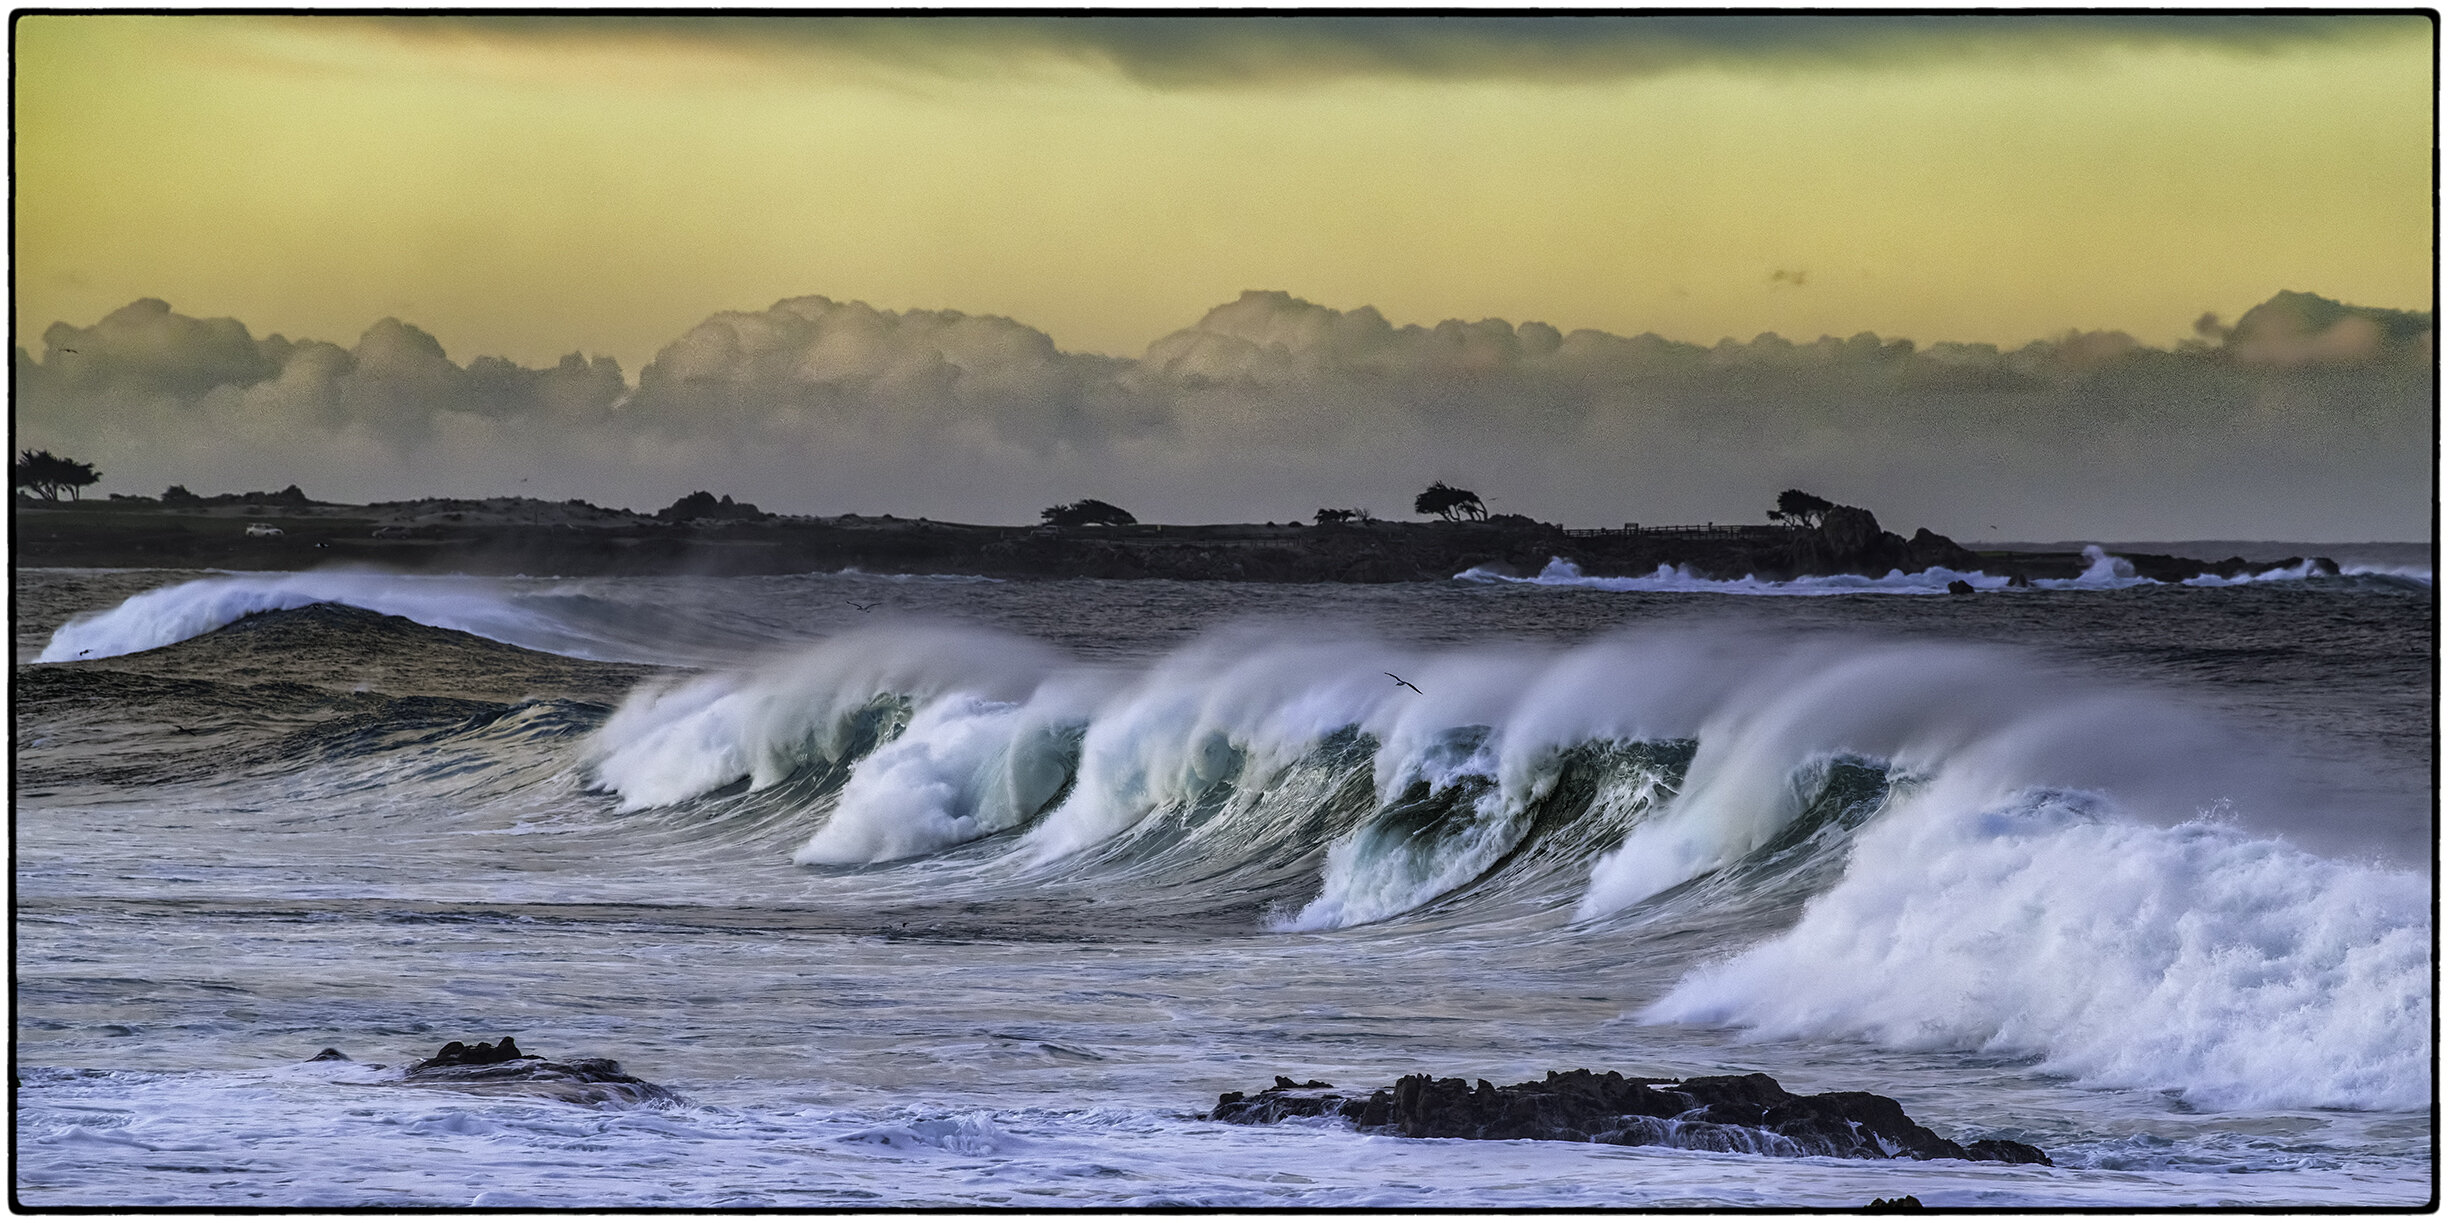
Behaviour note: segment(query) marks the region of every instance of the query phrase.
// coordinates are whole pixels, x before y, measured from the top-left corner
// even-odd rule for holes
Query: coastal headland
[[[1590,576],[1645,575],[1669,565],[1712,580],[1916,572],[1936,567],[2034,580],[2074,578],[2090,563],[2080,552],[1974,551],[1924,528],[1907,537],[1882,528],[1871,512],[1843,506],[1811,525],[1717,525],[1576,530],[1510,515],[1466,521],[1024,526],[967,524],[881,516],[786,516],[726,506],[707,516],[687,517],[524,498],[436,499],[356,505],[309,500],[292,489],[280,494],[238,494],[167,505],[153,498],[65,501],[18,498],[12,509],[12,541],[18,566],[300,570],[336,566],[375,566],[404,572],[589,576],[677,574],[741,575],[856,570],[875,573],[962,574],[1021,579],[1088,578],[1373,583],[1444,580],[1471,568],[1526,576],[1561,558]],[[2205,574],[2229,577],[2295,564],[2120,553],[2139,576],[2174,582]]]

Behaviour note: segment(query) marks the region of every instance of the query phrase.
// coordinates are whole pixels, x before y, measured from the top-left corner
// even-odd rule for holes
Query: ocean
[[[2104,550],[2081,580],[1955,596],[1919,579],[1789,584],[1474,574],[1450,582],[1351,586],[812,575],[569,579],[22,569],[15,572],[15,1196],[22,1206],[796,1208],[1832,1208],[1910,1194],[1932,1207],[2417,1206],[2436,1198],[2433,822],[2435,597],[2426,549],[2319,574],[2193,587],[2137,581]],[[1766,1072],[1792,1092],[1875,1091],[1945,1138],[2037,1144],[2055,1166],[1778,1155],[1674,1145],[1403,1139],[1320,1118],[1249,1127],[1205,1120],[1219,1095],[1291,1077],[1366,1091],[1415,1072],[1510,1083],[1576,1067],[1658,1078]],[[597,1099],[407,1081],[400,1070],[445,1043],[508,1037],[548,1058],[606,1057],[679,1099]]]

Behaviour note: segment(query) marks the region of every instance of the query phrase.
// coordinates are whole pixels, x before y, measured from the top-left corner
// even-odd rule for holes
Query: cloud
[[[464,367],[452,362],[432,335],[396,319],[379,320],[350,349],[322,341],[253,336],[238,319],[191,319],[147,298],[113,312],[90,328],[57,323],[45,331],[43,359],[15,350],[16,425],[21,436],[119,456],[120,474],[180,482],[179,471],[265,488],[322,477],[342,488],[381,487],[386,480],[430,478],[453,466],[480,477],[502,465],[529,466],[546,459],[555,438],[582,437],[601,427],[628,388],[616,361],[573,353],[554,366],[531,370],[498,358],[480,357]]]
[[[2429,360],[2434,342],[2431,315],[2353,307],[2311,294],[2285,291],[2247,312],[2225,338],[2230,353],[2242,364],[2280,367],[2358,365],[2380,360]]]
[[[1708,345],[1492,319],[1397,326],[1373,308],[1336,309],[1278,291],[1250,291],[1153,343],[1137,361],[1061,351],[1046,334],[1007,318],[800,297],[711,317],[668,344],[629,386],[615,362],[574,354],[539,369],[481,355],[462,366],[414,325],[382,319],[351,346],[253,335],[235,319],[192,319],[147,299],[87,327],[53,326],[42,357],[16,352],[19,442],[100,463],[118,491],[281,487],[352,498],[518,493],[652,507],[704,486],[784,510],[1028,521],[1042,505],[1096,495],[1156,521],[1275,519],[1356,503],[1394,515],[1429,478],[1463,481],[1503,510],[1574,522],[1752,520],[1774,490],[1794,485],[1874,508],[1897,523],[2054,536],[2418,538],[2429,528],[2432,317],[2286,293],[2169,350],[2118,333],[2073,331],[2013,348],[1858,335],[1797,342],[1772,334]]]
[[[1089,448],[1165,426],[1165,412],[1130,395],[1119,379],[1129,363],[1106,357],[1060,352],[1047,334],[1005,318],[940,311],[894,312],[812,296],[784,300],[761,312],[718,313],[664,348],[641,373],[637,395],[625,406],[626,418],[676,432],[693,432],[709,420],[782,428],[849,428],[930,443],[995,441],[1037,451],[1060,447]]]
[[[2271,54],[2371,38],[2428,37],[2428,25],[2411,15],[1957,14],[1864,14],[1317,16],[1313,15],[988,17],[927,18],[766,15],[749,17],[485,16],[355,19],[397,38],[436,46],[486,40],[695,46],[733,55],[823,57],[944,75],[1028,72],[1048,63],[1089,67],[1158,89],[1267,87],[1357,79],[1592,81],[1643,77],[1696,68],[1775,71],[1803,67],[1882,69],[1979,57],[2019,61],[2081,59],[2120,49],[2169,48],[2227,54]]]

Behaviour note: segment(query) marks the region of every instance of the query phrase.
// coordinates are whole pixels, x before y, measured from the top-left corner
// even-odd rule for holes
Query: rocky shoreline
[[[2077,577],[2090,562],[2079,552],[1975,552],[1924,528],[1908,538],[1883,529],[1868,511],[1842,507],[1815,525],[1574,531],[1516,516],[1461,522],[1082,526],[993,526],[878,517],[725,516],[677,520],[573,502],[428,500],[359,506],[270,497],[258,501],[179,507],[139,498],[64,503],[18,500],[11,518],[15,562],[25,566],[298,570],[350,564],[414,572],[580,576],[834,572],[960,574],[1019,579],[1082,578],[1368,583],[1446,580],[1469,569],[1525,577],[1560,558],[1590,576],[1641,576],[1668,565],[1702,578],[1784,580],[1803,576],[1975,569],[2021,582]],[[2172,583],[2205,574],[2228,577],[2300,565],[2120,553],[2138,575]],[[2335,565],[2313,557],[2314,571],[2335,572]]]
[[[1762,1073],[1663,1079],[1577,1069],[1510,1086],[1416,1073],[1368,1093],[1344,1091],[1322,1081],[1296,1082],[1284,1075],[1254,1094],[1227,1091],[1204,1119],[1239,1125],[1263,1125],[1304,1118],[1341,1119],[1363,1133],[1414,1139],[1530,1140],[1641,1146],[1771,1156],[1965,1161],[2054,1166],[2046,1151],[1996,1135],[1958,1144],[1914,1122],[1893,1098],[1860,1091],[1796,1095]],[[492,1094],[529,1095],[594,1108],[683,1106],[688,1102],[670,1089],[627,1074],[611,1059],[587,1057],[554,1060],[522,1050],[510,1036],[496,1043],[449,1041],[434,1056],[406,1065],[390,1083]],[[347,1054],[328,1046],[308,1062],[355,1064]]]
[[[1548,1073],[1544,1080],[1498,1087],[1488,1081],[1413,1075],[1366,1094],[1340,1091],[1325,1082],[1296,1083],[1284,1077],[1255,1095],[1233,1092],[1222,1095],[1208,1119],[1239,1124],[1266,1124],[1299,1117],[1340,1117],[1365,1132],[1412,1138],[1567,1141],[1690,1149],[1795,1157],[1954,1159],[2015,1164],[2052,1164],[2045,1152],[2027,1144],[1991,1136],[1960,1145],[1913,1122],[1894,1099],[1865,1092],[1790,1093],[1765,1073],[1651,1080],[1580,1069]]]

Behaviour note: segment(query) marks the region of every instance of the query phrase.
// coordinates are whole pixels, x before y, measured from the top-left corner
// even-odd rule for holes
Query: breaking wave
[[[531,592],[480,577],[403,575],[368,571],[319,571],[297,573],[221,575],[143,591],[106,610],[77,617],[54,632],[36,662],[92,660],[156,649],[200,636],[252,615],[334,602],[529,649],[601,661],[668,662],[697,644],[700,658],[731,657],[771,641],[604,600],[576,586]]]
[[[594,810],[678,837],[751,807],[810,872],[888,871],[914,889],[1042,891],[1232,915],[1246,930],[1298,935],[1503,923],[1504,937],[1640,942],[1657,931],[1707,929],[1722,958],[1685,969],[1637,1017],[1750,1031],[2021,1055],[2085,1085],[2169,1089],[2201,1107],[2422,1108],[2431,1093],[2430,879],[2418,870],[2306,854],[2285,836],[2331,815],[2275,762],[2165,696],[2061,673],[2012,648],[1724,629],[1627,631],[1573,647],[1421,648],[1279,624],[1215,632],[1145,664],[1093,664],[1012,633],[905,622],[840,635],[741,667],[654,679],[610,710],[588,705],[427,709],[410,736],[398,710],[374,704],[313,752],[326,762],[357,752],[381,785],[461,785],[450,758],[395,769],[391,755],[480,739],[508,785],[579,765]],[[575,602],[510,599],[487,583],[315,574],[187,582],[62,629],[47,655],[176,641],[190,626],[346,593],[419,620],[484,624],[497,641],[585,638]],[[115,690],[105,669],[47,668],[63,710]]]
[[[2023,654],[1989,647],[1679,632],[1626,633],[1570,649],[1410,650],[1366,638],[1311,640],[1283,630],[1219,633],[1142,668],[1087,667],[1026,640],[968,629],[907,628],[841,637],[754,671],[705,675],[637,692],[588,742],[588,774],[628,811],[769,790],[802,805],[807,829],[797,860],[823,868],[920,858],[1001,838],[991,853],[962,860],[1014,884],[1256,887],[1270,896],[1260,924],[1284,932],[1337,930],[1426,916],[1550,914],[1577,938],[1637,938],[1650,920],[1726,907],[1788,906],[1753,947],[1691,971],[1641,1019],[2039,1056],[2045,1069],[2094,1085],[2167,1087],[2204,1106],[2415,1107],[2429,1097],[2429,886],[2418,872],[2317,858],[2243,822],[2226,798],[2263,793],[2251,754],[2160,697],[2051,677]],[[2247,813],[2280,826],[2298,811]]]
[[[2428,881],[2414,873],[2323,860],[2210,819],[2157,828],[2120,821],[2098,796],[2039,788],[1990,801],[1938,784],[1907,800],[1861,837],[1843,880],[1811,903],[1793,930],[1690,975],[1641,1017],[1652,1022],[1733,1023],[1764,1037],[1842,1037],[1907,1049],[1953,1048],[2038,1056],[2038,1068],[2090,1086],[2162,1089],[2207,1108],[2305,1107],[2421,1110],[2431,1093],[2427,1034],[2433,1027]]]

